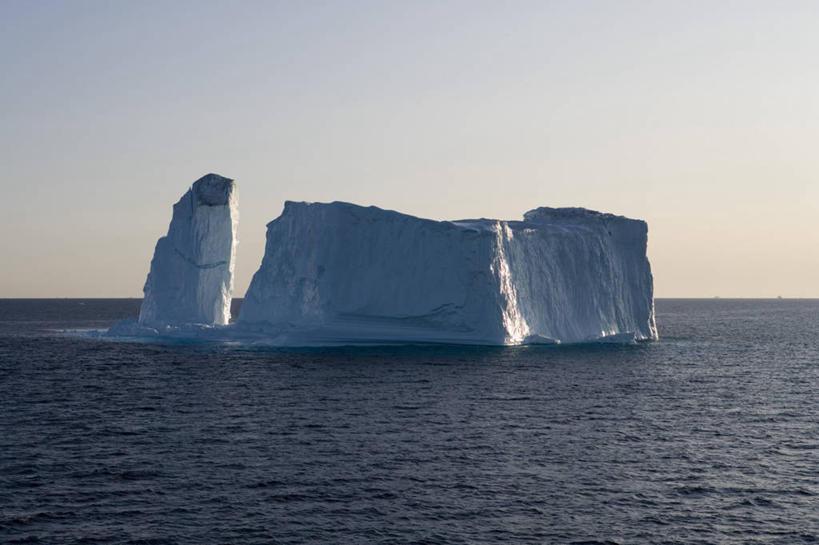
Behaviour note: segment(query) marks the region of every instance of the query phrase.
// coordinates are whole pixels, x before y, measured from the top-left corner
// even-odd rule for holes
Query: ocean
[[[64,334],[64,330],[106,328],[120,318],[137,315],[140,300],[0,300],[0,543],[222,544],[653,543],[790,544],[817,543],[819,531],[819,300],[657,300],[660,341],[640,344],[549,347],[483,347],[423,346],[282,350],[220,345],[162,345],[110,342]]]

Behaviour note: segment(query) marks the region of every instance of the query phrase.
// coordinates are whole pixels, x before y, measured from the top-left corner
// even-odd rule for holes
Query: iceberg
[[[600,342],[626,343],[656,339],[652,272],[646,255],[647,231],[646,222],[580,208],[537,208],[525,213],[521,220],[479,219],[436,221],[378,208],[341,202],[315,203],[287,201],[280,216],[268,224],[264,257],[246,293],[237,322],[230,323],[238,214],[235,182],[211,173],[196,181],[174,206],[168,234],[158,240],[144,289],[145,296],[138,319],[122,320],[107,331],[107,337],[229,342],[282,346],[310,346],[411,343],[443,343],[496,345],[549,344]]]
[[[207,174],[195,182],[173,207],[173,214],[167,235],[158,240],[143,291],[144,297],[137,324],[143,328],[163,328],[193,324],[214,325],[229,324],[237,240],[238,206],[236,186],[233,180],[214,174]]]
[[[340,202],[312,203],[287,201],[281,216],[268,224],[265,254],[246,294],[236,326],[244,332],[275,339],[277,344],[300,345],[418,342],[505,345],[575,343],[601,341],[628,342],[656,339],[652,275],[646,254],[647,226],[643,221],[577,208],[538,208],[526,213],[521,221],[487,220],[434,221],[386,210]]]

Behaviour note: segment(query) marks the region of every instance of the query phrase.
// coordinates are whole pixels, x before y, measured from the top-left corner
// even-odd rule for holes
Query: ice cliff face
[[[153,327],[189,324],[223,325],[229,322],[233,285],[234,263],[237,239],[238,205],[234,181],[215,174],[209,174],[196,181],[173,207],[173,215],[167,235],[158,240],[144,289],[144,297],[139,318],[139,325]]]
[[[282,344],[411,341],[501,344],[580,342],[608,339],[621,341],[653,339],[657,336],[654,318],[652,277],[646,254],[647,228],[645,222],[581,209],[538,208],[525,214],[523,221],[473,220],[438,222],[375,208],[336,202],[332,204],[287,202],[281,216],[268,224],[266,248],[261,267],[254,276],[243,303],[238,324],[243,330],[274,333]]]

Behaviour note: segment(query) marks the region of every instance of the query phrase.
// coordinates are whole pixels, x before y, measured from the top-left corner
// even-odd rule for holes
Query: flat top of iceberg
[[[641,221],[629,218],[624,216],[601,212],[580,207],[565,207],[561,208],[543,207],[539,207],[529,211],[524,214],[524,221],[531,222],[540,222],[546,220],[582,220],[586,221],[591,220],[601,220],[610,221],[614,220]]]
[[[499,221],[507,223],[513,227],[526,227],[529,223],[533,227],[539,227],[554,223],[564,225],[585,225],[601,223],[622,222],[648,225],[642,220],[629,218],[624,216],[601,212],[580,207],[566,207],[562,208],[540,207],[527,211],[521,220],[502,220],[491,218],[481,218],[454,220],[433,220],[374,206],[364,206],[342,201],[321,202],[293,201],[287,200],[284,204],[284,210],[282,215],[314,207],[332,207],[349,213],[362,219],[373,214],[407,218],[431,224],[437,224],[445,228],[456,227],[473,230],[493,230]]]

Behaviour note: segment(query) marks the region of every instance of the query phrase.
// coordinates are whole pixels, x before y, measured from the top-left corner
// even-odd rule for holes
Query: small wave
[[[278,480],[273,479],[266,481],[261,481],[247,485],[247,488],[255,489],[264,488],[270,488],[284,486],[288,484]]]
[[[691,486],[682,486],[675,489],[675,491],[679,494],[687,496],[692,495],[702,495],[711,494],[716,491],[713,487],[693,485]]]

